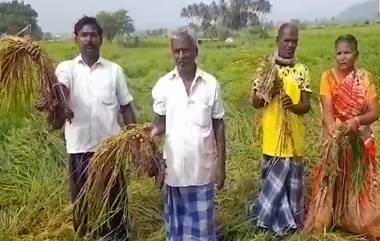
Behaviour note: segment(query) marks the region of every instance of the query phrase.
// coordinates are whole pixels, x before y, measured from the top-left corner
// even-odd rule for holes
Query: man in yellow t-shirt
[[[294,56],[298,41],[298,30],[295,25],[287,23],[280,27],[277,38],[278,52],[276,57],[277,77],[271,92],[272,96],[271,101],[267,103],[256,95],[255,90],[252,98],[253,104],[256,108],[263,108],[262,128],[263,132],[263,142],[262,147],[263,155],[261,189],[257,199],[250,207],[252,221],[260,228],[266,229],[281,235],[291,231],[295,231],[301,228],[303,224],[303,185],[304,167],[302,161],[304,150],[304,116],[310,109],[310,99],[309,72],[305,66],[295,62]],[[256,90],[259,81],[255,81],[253,89]]]

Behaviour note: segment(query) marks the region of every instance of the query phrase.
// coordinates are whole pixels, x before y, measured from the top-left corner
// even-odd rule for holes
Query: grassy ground
[[[60,133],[47,133],[46,126],[39,116],[30,114],[24,118],[16,118],[12,116],[0,116],[0,209],[0,241],[30,240],[37,241],[47,240],[68,241],[74,239],[71,221],[71,208],[68,197],[68,188],[64,146]],[[260,149],[260,141],[255,132],[259,124],[252,109],[247,101],[252,77],[261,57],[272,50],[275,45],[273,39],[257,40],[243,35],[235,48],[222,47],[215,43],[208,43],[201,46],[199,62],[200,66],[217,77],[223,88],[227,114],[226,121],[228,137],[228,179],[225,191],[217,193],[218,208],[226,228],[226,240],[242,241],[255,240],[272,240],[267,234],[256,233],[247,223],[247,207],[254,198],[259,171]],[[351,33],[358,37],[360,45],[360,64],[376,75],[380,77],[380,47],[380,39],[375,33],[380,31],[380,26],[367,27],[308,30],[301,33],[298,54],[299,61],[307,65],[311,72],[313,94],[313,109],[306,118],[307,132],[306,138],[307,144],[306,157],[309,168],[317,160],[320,129],[320,121],[318,100],[319,79],[322,71],[333,66],[334,47],[333,43],[336,37],[341,34]],[[135,105],[140,123],[148,121],[152,118],[150,90],[159,77],[173,68],[166,39],[155,41],[138,48],[125,48],[117,45],[104,44],[103,56],[120,64],[124,69],[129,78],[128,83],[135,98]],[[133,240],[164,240],[161,217],[162,204],[159,192],[150,180],[134,180],[130,186],[130,197]],[[44,43],[44,47],[56,62],[75,57],[77,53],[77,47],[71,43]],[[353,236],[337,231],[310,238],[314,240],[354,240]],[[287,240],[306,240],[301,234],[287,238]]]

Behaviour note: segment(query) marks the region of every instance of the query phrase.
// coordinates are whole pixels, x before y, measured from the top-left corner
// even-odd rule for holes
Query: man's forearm
[[[54,130],[62,128],[66,121],[66,117],[64,109],[61,107],[54,111],[49,113],[47,117],[47,121],[48,123]]]
[[[216,142],[218,158],[218,167],[222,169],[225,169],[226,152],[225,141],[225,129],[224,120],[213,120],[213,125],[215,138]]]
[[[292,112],[299,115],[303,115],[308,113],[310,109],[310,105],[309,105],[305,103],[299,103],[301,104],[297,104],[292,107]]]
[[[310,101],[310,93],[306,92],[301,92],[301,102],[298,104],[293,105],[292,109],[291,109],[293,113],[300,115],[304,115],[308,113],[309,112],[311,108]]]
[[[124,124],[127,125],[134,123],[136,123],[136,117],[133,108],[131,104],[127,104],[129,105],[121,106],[121,112],[123,119]]]
[[[166,116],[162,116],[157,114],[156,115],[153,121],[153,128],[155,128],[154,133],[154,135],[161,135],[165,134],[166,128]]]

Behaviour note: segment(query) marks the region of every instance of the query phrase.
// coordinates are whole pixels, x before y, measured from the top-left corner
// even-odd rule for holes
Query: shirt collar
[[[197,66],[194,79],[197,81],[205,79],[203,77],[203,71]],[[178,71],[177,67],[175,67],[175,68],[172,72],[171,78],[172,80],[176,78],[181,78]]]
[[[94,66],[96,65],[100,65],[99,64],[104,66],[105,65],[105,61],[100,55],[98,59],[94,64]],[[85,63],[80,53],[75,59],[74,59],[76,63],[78,63],[85,64]]]

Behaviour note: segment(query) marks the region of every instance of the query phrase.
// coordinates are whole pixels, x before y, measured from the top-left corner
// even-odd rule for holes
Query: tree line
[[[187,19],[190,25],[194,26],[203,31],[207,31],[211,29],[215,30],[217,26],[222,26],[231,30],[237,31],[254,26],[262,26],[267,16],[271,13],[272,7],[271,3],[267,0],[219,0],[218,2],[214,1],[209,4],[201,3],[197,4],[193,3],[181,9],[180,17]],[[11,34],[15,34],[26,27],[30,25],[31,34],[34,38],[39,39],[44,35],[37,21],[38,13],[32,8],[30,4],[26,4],[22,1],[13,0],[12,2],[0,2],[0,34],[6,33]],[[112,12],[101,11],[95,16],[104,30],[104,37],[111,42],[115,37],[120,37],[125,38],[130,36],[135,30],[134,22],[127,10],[122,9]]]
[[[30,35],[36,39],[40,39],[44,36],[41,28],[38,24],[38,14],[36,10],[34,10],[30,4],[26,4],[22,1],[13,0],[13,1],[0,3],[0,34],[10,34],[15,35],[25,28],[29,27],[30,31]],[[134,21],[129,15],[127,10],[121,8],[120,10],[112,12],[101,11],[95,16],[104,30],[104,37],[111,42],[116,36],[126,37],[131,35],[135,30]],[[52,37],[51,33],[46,33],[45,36]]]
[[[187,19],[191,24],[199,26],[204,31],[217,24],[228,27],[230,29],[235,30],[239,30],[253,26],[263,24],[264,21],[267,15],[271,13],[272,7],[271,3],[267,0],[230,0],[228,3],[224,0],[219,0],[218,4],[214,1],[209,4],[201,3],[198,4],[194,3],[189,5],[181,9],[180,17]]]

